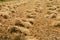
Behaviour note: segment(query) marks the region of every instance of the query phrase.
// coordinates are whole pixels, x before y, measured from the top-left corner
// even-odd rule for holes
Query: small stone
[[[55,27],[60,27],[60,21],[55,21],[57,22],[53,22],[52,25]]]
[[[50,18],[51,17],[52,18],[56,18],[56,14],[51,14]]]
[[[9,17],[5,15],[3,17],[6,19]]]
[[[21,26],[23,27],[25,26],[21,23],[18,22],[14,24],[17,26]]]
[[[16,27],[11,27],[7,30],[11,33],[16,33],[18,31]]]
[[[14,13],[16,12],[12,10],[11,12]]]
[[[27,35],[30,35],[30,30],[26,28],[22,27],[18,27],[19,30],[23,33]]]
[[[57,27],[60,27],[60,23],[59,23],[53,26]]]
[[[15,26],[17,26],[24,27],[23,23],[21,22],[23,21],[17,20],[16,19]]]
[[[33,15],[27,15],[28,18],[35,18],[37,16]]]
[[[29,22],[23,22],[23,25],[27,28],[28,27],[32,27],[31,23]]]

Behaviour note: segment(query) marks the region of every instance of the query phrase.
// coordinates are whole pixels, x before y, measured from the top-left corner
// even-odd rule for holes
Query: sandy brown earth
[[[60,0],[12,0],[14,1],[0,2],[0,40],[60,40]]]

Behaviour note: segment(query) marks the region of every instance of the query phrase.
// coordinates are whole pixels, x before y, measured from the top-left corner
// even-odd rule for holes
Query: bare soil
[[[13,0],[5,2],[0,2],[0,40],[60,40],[60,0]]]

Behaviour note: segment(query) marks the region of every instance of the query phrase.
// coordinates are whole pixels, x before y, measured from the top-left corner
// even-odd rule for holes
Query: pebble
[[[17,29],[18,29],[23,33],[28,34],[26,35],[30,35],[30,30],[26,28],[22,27],[17,27],[16,25]]]
[[[52,26],[56,27],[60,27],[60,21],[54,21],[52,24]]]

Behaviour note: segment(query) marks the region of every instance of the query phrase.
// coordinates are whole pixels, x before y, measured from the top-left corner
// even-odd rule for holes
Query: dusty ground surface
[[[0,40],[60,40],[60,0],[12,0],[14,1],[1,2],[0,5]]]

